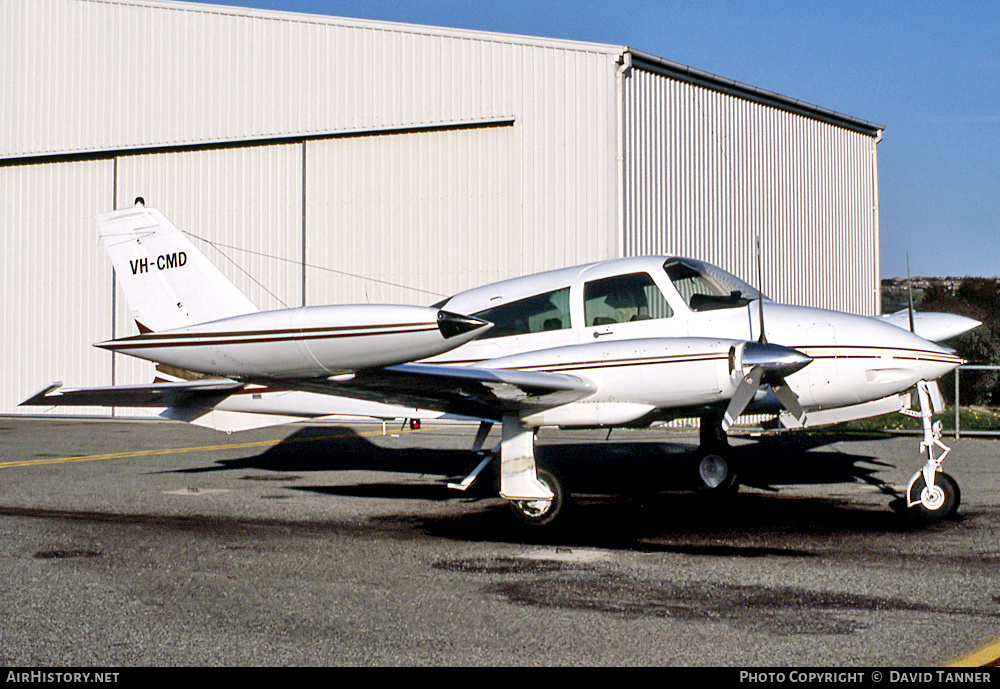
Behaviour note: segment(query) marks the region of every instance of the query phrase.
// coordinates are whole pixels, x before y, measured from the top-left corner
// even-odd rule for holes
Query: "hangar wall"
[[[755,238],[762,238],[763,291],[776,300],[871,315],[879,312],[879,232],[876,137],[849,120],[836,125],[796,112],[763,105],[716,88],[712,89],[656,72],[655,62],[648,69],[636,68],[625,83],[625,201],[623,251],[629,255],[664,254],[690,255],[724,267],[757,284]]]
[[[513,125],[502,125],[395,135],[340,138],[309,143],[306,154],[306,242],[308,258],[306,289],[308,303],[433,303],[468,286],[493,282],[519,272],[524,253],[537,255],[532,239],[521,236]],[[378,238],[378,249],[358,238]],[[379,281],[356,279],[356,275],[381,276]]]
[[[0,324],[0,384],[3,390],[0,411],[16,411],[16,403],[52,380],[72,380],[74,385],[107,385],[112,375],[111,357],[89,345],[108,338],[112,320],[112,269],[97,241],[92,216],[105,210],[112,197],[113,161],[99,160],[0,166]],[[65,413],[88,411],[66,408]]]
[[[0,111],[0,227],[4,227],[2,366],[0,413],[17,412],[16,403],[49,381],[93,385],[149,382],[151,365],[92,348],[92,343],[135,332],[98,241],[93,216],[142,197],[169,216],[261,308],[351,301],[428,303],[467,287],[520,274],[635,253],[678,251],[710,260],[753,280],[752,236],[761,232],[773,258],[764,289],[792,301],[874,313],[878,276],[874,129],[847,129],[853,118],[816,119],[817,108],[791,114],[775,94],[754,100],[719,89],[724,80],[698,85],[629,62],[630,49],[614,46],[151,0],[10,0],[0,4],[0,89],[11,96]]]

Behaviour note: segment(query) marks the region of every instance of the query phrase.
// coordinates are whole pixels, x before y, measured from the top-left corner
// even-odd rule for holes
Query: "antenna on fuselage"
[[[915,333],[914,314],[914,308],[913,301],[911,280],[909,260],[909,256],[907,251],[906,261],[907,269],[907,285],[908,307],[909,326],[911,333]]]
[[[761,237],[757,234],[756,241],[756,257],[758,278],[757,285],[759,296],[758,300],[759,306],[759,324],[760,330],[758,342],[762,344],[768,344],[765,336],[764,317],[764,308],[762,266]]]

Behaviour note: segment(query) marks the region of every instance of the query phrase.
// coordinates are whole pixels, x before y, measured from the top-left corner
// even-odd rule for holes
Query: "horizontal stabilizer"
[[[19,406],[58,406],[77,405],[137,407],[167,407],[200,404],[209,406],[245,387],[242,383],[226,379],[201,379],[195,381],[165,382],[149,384],[84,388],[62,388],[61,382],[53,383],[22,402]]]

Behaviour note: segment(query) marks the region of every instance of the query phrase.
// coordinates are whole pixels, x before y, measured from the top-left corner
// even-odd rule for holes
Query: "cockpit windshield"
[[[693,311],[704,311],[737,307],[743,306],[760,297],[759,291],[733,275],[707,263],[684,258],[671,258],[664,263],[664,270],[681,296]]]

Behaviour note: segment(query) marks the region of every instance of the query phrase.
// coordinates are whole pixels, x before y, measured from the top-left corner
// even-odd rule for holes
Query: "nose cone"
[[[923,349],[916,356],[922,376],[924,380],[934,380],[950,372],[966,362],[957,354],[955,350],[947,346],[921,338],[916,337]]]
[[[812,361],[811,357],[798,350],[788,347],[769,343],[747,342],[744,346],[741,359],[742,367],[760,367],[768,373],[782,377],[790,375],[800,370]]]
[[[477,318],[440,310],[437,315],[437,325],[443,337],[449,339],[465,335],[472,335],[464,339],[471,339],[484,333],[493,327],[493,323]]]

